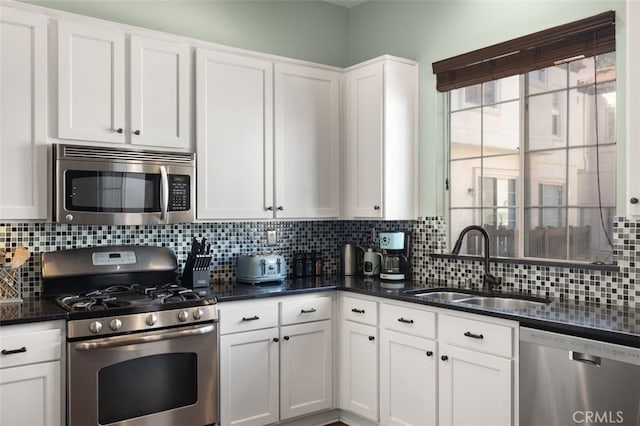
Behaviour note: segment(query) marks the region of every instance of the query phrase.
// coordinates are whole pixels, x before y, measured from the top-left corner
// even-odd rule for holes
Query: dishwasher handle
[[[587,354],[573,351],[569,351],[569,358],[574,361],[582,363],[593,366],[600,367],[601,365],[601,359],[600,357]]]

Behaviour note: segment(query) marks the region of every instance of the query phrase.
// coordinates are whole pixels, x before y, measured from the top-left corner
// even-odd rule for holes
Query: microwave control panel
[[[190,210],[190,178],[186,175],[169,175],[169,202],[168,211],[185,211]]]

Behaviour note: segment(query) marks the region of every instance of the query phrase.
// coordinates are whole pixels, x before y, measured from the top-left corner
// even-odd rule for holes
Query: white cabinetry
[[[514,333],[517,328],[506,325],[500,325],[473,319],[441,314],[439,324],[440,355],[439,376],[439,424],[443,426],[459,426],[472,424],[479,426],[506,426],[514,424],[514,363],[512,359],[514,351]]]
[[[392,220],[408,220],[417,218],[417,63],[389,56],[372,61],[349,68],[346,72],[345,110],[346,146],[345,177],[347,181],[345,195],[348,218],[380,218]]]
[[[377,302],[348,297],[343,297],[341,301],[341,315],[343,319],[341,323],[340,356],[340,407],[376,422],[378,421],[378,349],[377,310]]]
[[[423,426],[437,425],[437,345],[435,341],[436,329],[435,313],[429,312],[408,307],[381,303],[380,308],[381,317],[380,370],[380,411],[381,425]]]
[[[185,44],[130,35],[129,58],[125,57],[126,34],[118,29],[58,20],[58,68],[58,137],[64,139],[131,144],[178,149],[189,149],[189,47]],[[125,90],[127,77],[129,78],[128,97]]]
[[[333,404],[333,355],[331,311],[332,297],[301,297],[291,296],[280,300],[220,303],[220,399],[221,425],[264,425],[330,408]]]
[[[202,219],[220,219],[273,218],[273,65],[271,61],[198,48],[196,52],[196,122],[198,193],[197,218]]]
[[[633,0],[626,0],[626,45],[627,51],[626,62],[627,66],[626,71],[626,126],[627,162],[626,167],[627,183],[627,198],[626,202],[628,216],[640,216],[640,180],[640,169],[638,165],[640,161],[640,119],[640,81],[636,78],[640,73],[640,53],[635,45],[640,38],[640,2]]]
[[[303,218],[308,217],[319,218],[338,217],[340,213],[340,174],[339,161],[340,73],[334,71],[303,65],[276,63],[274,72],[275,88],[274,94],[275,110],[275,154],[276,158],[275,177],[275,206],[278,218]]]
[[[0,348],[3,352],[0,356],[0,424],[15,426],[58,426],[63,424],[62,415],[62,396],[64,387],[61,382],[61,375],[62,323],[53,322],[0,327]]]
[[[44,16],[0,6],[0,183],[0,219],[45,219],[47,215],[47,157],[46,153],[47,111],[47,22]]]

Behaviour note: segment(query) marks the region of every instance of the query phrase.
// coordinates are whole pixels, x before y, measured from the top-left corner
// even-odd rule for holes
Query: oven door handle
[[[143,336],[127,335],[111,337],[94,340],[90,342],[81,342],[75,345],[75,350],[84,351],[116,347],[134,344],[138,344],[154,342],[179,338],[207,334],[215,331],[215,324],[210,324],[205,326],[199,326],[187,329],[183,329],[178,331],[169,331],[165,330],[156,332],[152,334],[147,334]]]
[[[167,170],[165,166],[160,166],[161,180],[161,187],[160,198],[161,210],[160,219],[165,221],[167,214],[168,210],[169,194],[169,186]]]

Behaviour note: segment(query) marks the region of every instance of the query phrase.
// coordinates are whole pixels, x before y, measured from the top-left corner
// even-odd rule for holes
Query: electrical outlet
[[[376,244],[375,243],[377,239],[376,229],[375,228],[371,228],[370,230],[371,234],[370,238],[371,238],[372,243]]]
[[[273,246],[277,244],[277,234],[275,229],[271,229],[273,230],[267,230],[267,245],[269,246]]]

